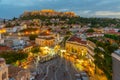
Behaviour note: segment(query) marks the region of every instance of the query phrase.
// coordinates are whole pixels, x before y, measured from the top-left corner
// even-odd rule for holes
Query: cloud
[[[98,17],[96,16],[100,17],[104,17],[115,18],[120,18],[120,12],[119,11],[113,12],[115,11],[96,11],[94,14],[93,12],[94,16]]]
[[[92,17],[93,15],[93,11],[91,10],[75,10],[77,11],[73,11],[78,15],[79,15],[83,17]]]
[[[114,16],[117,17],[115,16],[120,16],[119,14],[120,6],[119,8],[120,4],[120,0],[0,0],[0,11],[1,9],[0,17],[7,17],[5,16],[10,17],[19,16],[21,14],[26,10],[30,11],[33,10],[49,9],[53,9],[59,11],[73,11],[77,13],[75,14],[85,17],[93,17],[91,16],[102,17],[100,16],[105,17]],[[10,12],[11,12],[11,14],[6,14]]]
[[[70,11],[70,9],[64,8],[56,10],[58,11],[62,11],[65,12],[66,11]]]
[[[107,11],[97,11],[95,14],[95,15],[100,16],[120,16],[120,12]]]
[[[77,15],[85,15],[91,12],[90,10],[77,10],[73,12],[76,12]]]
[[[91,12],[91,10],[86,10],[82,12],[85,14],[87,14]]]

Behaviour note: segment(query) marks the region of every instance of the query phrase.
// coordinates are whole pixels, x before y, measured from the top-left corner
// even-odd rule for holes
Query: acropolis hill
[[[76,17],[77,15],[73,12],[59,12],[54,10],[44,9],[45,10],[40,10],[36,11],[38,10],[32,11],[25,11],[21,16],[21,17],[32,16],[43,16],[54,17],[58,16],[65,17]]]

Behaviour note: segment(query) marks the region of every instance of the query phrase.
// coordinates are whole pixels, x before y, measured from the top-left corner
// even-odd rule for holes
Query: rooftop
[[[44,39],[48,40],[55,39],[54,37],[37,37],[40,39]]]
[[[48,31],[40,33],[40,36],[48,36],[52,34]]]
[[[67,40],[70,41],[77,42],[82,44],[86,44],[86,41],[84,41],[80,38],[77,37],[77,36],[73,36],[69,39]]]
[[[108,32],[106,33],[111,34],[120,35],[120,32]]]
[[[10,47],[4,46],[0,46],[0,51],[12,50]]]

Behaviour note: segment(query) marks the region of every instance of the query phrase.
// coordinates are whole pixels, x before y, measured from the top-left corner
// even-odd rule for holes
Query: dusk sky
[[[30,11],[33,10],[49,9],[53,9],[59,11],[73,11],[78,15],[82,16],[83,17],[105,17],[120,18],[120,0],[0,0],[0,18],[13,18],[14,16],[17,17],[21,14],[26,10]]]

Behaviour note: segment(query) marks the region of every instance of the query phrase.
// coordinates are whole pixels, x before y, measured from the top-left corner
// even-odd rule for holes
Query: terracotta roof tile
[[[73,36],[67,41],[71,41],[76,42],[83,44],[86,44],[86,41],[82,41],[80,37],[79,39],[77,36]]]
[[[37,37],[40,39],[44,39],[48,40],[55,39],[54,37],[47,37],[41,38],[43,37]]]
[[[49,31],[44,32],[40,33],[40,36],[46,36],[51,35]]]
[[[120,35],[120,32],[108,32],[106,33],[113,34]]]
[[[13,50],[9,47],[5,46],[0,46],[0,51],[11,50]]]

